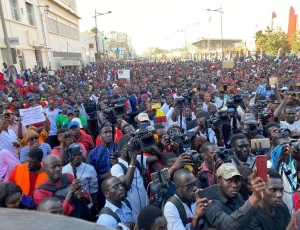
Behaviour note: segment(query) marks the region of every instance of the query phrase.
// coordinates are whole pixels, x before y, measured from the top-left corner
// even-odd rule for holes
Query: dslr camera
[[[300,152],[300,141],[299,143],[297,139],[290,139],[287,143],[291,146],[295,148],[297,152]]]
[[[215,152],[214,160],[217,161],[219,159],[221,159],[223,163],[229,163],[231,162],[230,151],[226,149],[223,147],[219,147],[218,150],[215,151],[214,154]]]
[[[179,147],[184,148],[189,148],[191,145],[191,140],[185,140],[185,137],[193,137],[195,135],[193,131],[191,132],[187,132],[187,134],[185,134],[177,133],[179,132],[175,129],[169,128],[167,131],[167,135],[166,139],[168,139],[173,142],[175,143],[179,143]]]
[[[209,128],[212,126],[210,125],[214,125],[216,127],[221,127],[223,125],[223,121],[221,120],[219,116],[214,116],[211,118],[206,120],[206,127]]]
[[[191,158],[194,164],[195,163],[200,163],[200,164],[204,162],[204,155],[202,153],[198,153],[198,152],[194,150],[190,150],[188,153],[188,154]]]

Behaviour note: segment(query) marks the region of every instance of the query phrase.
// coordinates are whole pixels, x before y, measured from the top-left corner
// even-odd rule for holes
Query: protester
[[[134,210],[128,200],[126,200],[126,192],[125,187],[123,183],[119,178],[112,176],[105,179],[101,185],[101,189],[105,196],[106,200],[104,208],[102,208],[97,221],[97,224],[108,227],[112,228],[116,228],[120,222],[125,225],[130,229],[134,228],[136,218],[136,214]]]
[[[32,196],[32,192],[46,179],[46,175],[44,171],[43,170],[41,163],[43,158],[43,151],[39,148],[34,147],[29,150],[29,151],[26,157],[26,162],[21,164],[14,167],[10,173],[8,179],[9,182],[12,182],[18,185],[22,188],[23,194],[27,195],[28,196]]]
[[[146,206],[139,212],[136,225],[138,230],[153,230],[158,229],[163,230],[167,230],[167,221],[162,211],[154,206],[149,205],[147,206]]]
[[[10,172],[15,166],[20,164],[20,162],[12,153],[5,149],[0,149],[0,184],[1,182],[5,182],[9,179],[8,178]]]
[[[54,197],[48,197],[44,199],[40,202],[40,203],[38,207],[37,211],[47,213],[54,214],[63,215],[63,207],[61,202],[58,198]]]

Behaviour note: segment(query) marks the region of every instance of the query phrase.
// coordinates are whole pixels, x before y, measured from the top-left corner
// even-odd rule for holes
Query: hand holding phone
[[[265,155],[258,155],[256,158],[256,159],[257,177],[259,177],[265,182],[266,182],[268,178],[267,175],[267,156]]]

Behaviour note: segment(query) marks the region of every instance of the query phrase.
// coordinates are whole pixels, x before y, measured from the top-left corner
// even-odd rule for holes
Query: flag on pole
[[[272,12],[272,19],[276,18],[277,16],[275,12]]]

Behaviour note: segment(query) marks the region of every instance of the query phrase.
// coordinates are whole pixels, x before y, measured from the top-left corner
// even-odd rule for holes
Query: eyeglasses
[[[249,145],[247,144],[245,145],[235,146],[241,149],[245,149],[244,148],[248,149],[249,147]]]
[[[276,138],[280,138],[289,136],[290,134],[290,132],[288,131],[284,131],[277,133],[275,136]]]
[[[31,141],[38,140],[39,137],[37,136],[30,138],[27,140]]]
[[[196,180],[195,182],[188,184],[184,186],[178,185],[176,186],[182,187],[188,190],[189,190],[193,189],[196,185]]]
[[[74,113],[79,113],[79,110],[75,110],[77,111],[74,111]]]
[[[124,183],[122,182],[119,183],[112,186],[112,188],[116,190],[120,188],[118,187],[123,187],[124,189]]]

